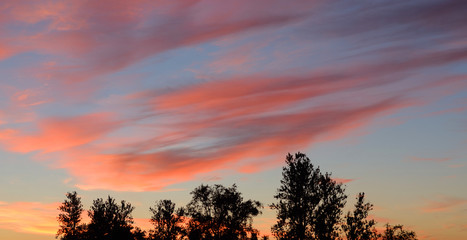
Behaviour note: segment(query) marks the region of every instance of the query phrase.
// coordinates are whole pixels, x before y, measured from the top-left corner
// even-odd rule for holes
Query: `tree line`
[[[152,214],[150,221],[154,227],[150,230],[145,231],[134,225],[132,214],[134,207],[129,203],[123,200],[118,203],[115,199],[109,196],[105,199],[97,198],[87,212],[90,219],[90,223],[82,223],[82,215],[85,211],[77,192],[68,192],[64,201],[59,207],[60,213],[58,217],[59,227],[56,237],[63,240],[177,240],[181,239],[196,240],[241,240],[269,239],[269,236],[260,236],[259,231],[252,226],[254,216],[258,216],[263,208],[263,204],[254,200],[244,200],[235,184],[229,187],[216,184],[212,186],[203,184],[191,191],[192,199],[186,206],[177,208],[175,203],[170,200],[159,200],[149,209]],[[282,172],[281,184],[274,197],[278,202],[268,205],[277,212],[277,221],[271,228],[271,232],[277,240],[334,240],[338,239],[357,240],[417,240],[415,232],[406,230],[400,225],[392,226],[386,223],[386,229],[381,233],[376,230],[376,221],[367,217],[374,206],[365,200],[365,193],[359,193],[353,210],[344,214],[343,210],[347,197],[344,186],[331,178],[331,173],[322,173],[319,167],[314,167],[310,160],[305,154],[299,152],[294,155],[288,154]]]

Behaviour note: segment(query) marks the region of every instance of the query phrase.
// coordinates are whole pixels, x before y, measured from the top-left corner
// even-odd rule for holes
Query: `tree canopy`
[[[134,225],[132,213],[135,207],[123,200],[119,203],[109,195],[106,199],[99,198],[94,200],[88,212],[90,223],[81,223],[81,217],[84,211],[81,199],[76,192],[68,192],[64,201],[59,207],[60,212],[58,216],[59,227],[56,237],[62,240],[219,240],[242,240],[269,239],[269,236],[260,236],[259,231],[252,226],[253,218],[261,214],[262,204],[254,200],[245,200],[235,184],[229,187],[218,184],[210,186],[202,184],[191,192],[192,200],[184,207],[176,208],[175,203],[170,200],[159,200],[149,209],[152,214],[150,221],[154,227],[147,232]],[[276,211],[277,221],[271,229],[276,239],[312,240],[417,240],[415,232],[404,229],[402,225],[386,225],[385,232],[379,233],[375,229],[376,221],[367,218],[373,208],[373,204],[365,201],[365,193],[359,193],[354,208],[343,217],[343,208],[347,202],[344,186],[331,178],[331,173],[321,171],[319,167],[315,167],[305,154],[299,152],[294,155],[287,154],[282,173],[281,184],[274,197],[277,201],[269,206]]]
[[[101,197],[94,201],[88,214],[91,220],[88,226],[88,238],[98,240],[127,240],[132,238],[133,221],[132,212],[135,208],[130,204],[123,200],[119,204],[111,197],[110,196],[104,201]]]
[[[236,185],[229,187],[225,187],[221,185],[207,186],[209,185],[202,185],[191,192],[192,200],[187,206],[188,215],[190,216],[189,229],[189,235],[190,239],[223,239],[228,240],[241,238],[254,231],[252,227],[252,218],[260,213],[261,203],[257,201],[251,200],[244,201],[241,193],[237,191]]]
[[[346,236],[347,240],[365,240],[376,239],[378,238],[378,234],[375,228],[376,221],[367,219],[369,213],[373,208],[373,204],[364,202],[364,198],[365,194],[363,192],[359,194],[353,212],[348,212],[345,218],[345,223],[342,227]]]
[[[150,221],[154,226],[151,237],[152,239],[169,240],[181,239],[186,233],[183,225],[185,213],[185,209],[183,208],[175,209],[175,204],[170,200],[161,200],[155,204],[155,206],[150,208],[151,213],[152,211],[152,216]]]
[[[80,224],[81,220],[81,215],[84,210],[81,202],[81,198],[78,196],[76,191],[72,192],[68,192],[66,195],[66,199],[58,208],[61,212],[58,217],[58,221],[60,227],[57,233],[56,237],[65,240],[76,240],[80,239],[81,234],[83,230],[83,226]]]
[[[417,240],[416,233],[412,231],[405,230],[402,225],[398,225],[392,226],[388,224],[386,224],[386,228],[382,236],[382,240]]]
[[[274,197],[280,201],[270,206],[277,211],[277,222],[272,228],[273,234],[279,239],[295,239],[299,240],[312,239],[317,239],[321,240],[334,239],[339,236],[338,225],[340,223],[342,210],[346,202],[346,197],[343,185],[333,180],[330,173],[322,173],[319,167],[315,168],[308,157],[304,154],[299,152],[294,155],[288,154],[286,157],[286,165],[283,169],[282,176],[281,185]]]

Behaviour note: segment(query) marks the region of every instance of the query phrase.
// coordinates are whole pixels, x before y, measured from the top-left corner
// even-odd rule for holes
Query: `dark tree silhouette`
[[[254,231],[251,233],[251,235],[250,240],[258,240],[259,239],[258,236],[258,232]]]
[[[202,185],[191,191],[192,199],[185,208],[175,208],[175,203],[169,200],[162,200],[155,203],[154,207],[149,207],[152,214],[151,221],[155,228],[148,233],[134,226],[132,214],[135,207],[123,200],[118,204],[110,195],[105,201],[101,198],[96,199],[88,212],[90,219],[90,224],[81,224],[81,215],[84,209],[76,192],[68,192],[65,200],[59,208],[60,212],[58,219],[60,226],[56,238],[63,240],[178,240],[184,239],[197,240],[253,240],[259,238],[259,232],[252,227],[253,217],[261,213],[262,203],[250,199],[245,201],[234,183],[231,187]],[[283,167],[281,183],[274,198],[279,201],[269,206],[277,211],[277,222],[272,228],[273,235],[279,240],[331,240],[342,239],[342,231],[346,240],[417,240],[415,232],[404,230],[402,225],[386,225],[386,229],[383,234],[378,234],[375,229],[375,221],[367,219],[369,213],[374,205],[365,202],[364,193],[359,193],[354,210],[345,216],[345,222],[341,220],[342,210],[346,202],[346,197],[343,185],[331,179],[331,173],[322,173],[319,167],[315,168],[306,155],[299,152],[293,156],[289,153],[286,157],[286,166]],[[269,236],[262,236],[261,240],[268,240]]]
[[[133,238],[132,230],[133,219],[131,214],[134,209],[130,204],[122,200],[120,204],[117,204],[114,199],[109,196],[105,202],[101,197],[94,201],[88,214],[91,220],[90,224],[88,226],[87,239],[104,240],[127,240]]]
[[[76,191],[69,193],[66,194],[66,198],[62,204],[58,208],[61,212],[58,217],[58,221],[60,226],[60,228],[57,233],[56,238],[59,238],[63,240],[77,240],[81,238],[83,231],[83,225],[80,224],[81,220],[81,215],[83,211],[83,206],[81,202],[81,198],[77,195]]]
[[[416,234],[412,231],[408,231],[403,229],[403,225],[398,225],[392,226],[388,224],[386,224],[386,228],[382,236],[382,240],[417,240]]]
[[[250,236],[249,240],[259,240],[259,239],[263,240],[267,240],[270,238],[267,236],[262,236],[261,239],[259,235],[259,231],[254,231],[252,232],[251,233],[251,238]]]
[[[133,238],[131,239],[138,240],[148,240],[147,233],[140,228],[139,227],[135,227],[132,232]]]
[[[181,239],[184,235],[184,229],[183,224],[185,212],[184,208],[175,209],[175,204],[170,200],[161,200],[155,204],[154,209],[153,207],[149,208],[152,213],[151,222],[155,227],[152,233],[152,239],[169,240]]]
[[[364,192],[359,193],[353,212],[348,212],[345,218],[345,223],[342,228],[346,236],[347,240],[373,240],[378,238],[378,234],[375,228],[376,221],[367,219],[369,212],[373,209],[373,205],[370,203],[364,203]]]
[[[261,213],[262,204],[260,202],[251,200],[244,201],[235,184],[231,187],[225,187],[221,185],[214,185],[213,187],[206,185],[202,185],[191,192],[193,197],[191,201],[187,206],[188,215],[191,217],[188,228],[189,232],[189,239],[210,239],[221,240],[242,239],[246,238],[248,234],[257,231],[252,228],[252,218]]]
[[[283,169],[282,176],[281,185],[274,197],[280,201],[270,206],[277,211],[277,222],[272,228],[273,234],[279,239],[295,239],[299,240],[310,239],[328,240],[337,238],[339,234],[338,224],[341,220],[342,209],[345,205],[346,201],[346,197],[342,184],[331,179],[331,173],[322,174],[319,168],[314,168],[310,160],[306,155],[299,152],[293,156],[289,153],[286,157],[286,165]]]

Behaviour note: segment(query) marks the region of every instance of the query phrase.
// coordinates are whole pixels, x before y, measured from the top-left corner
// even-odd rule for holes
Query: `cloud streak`
[[[425,158],[415,157],[411,157],[412,162],[413,161],[420,162],[446,162],[452,160],[452,158]]]
[[[0,202],[0,228],[5,229],[13,230],[13,231],[30,233],[39,234],[52,235],[56,234],[58,224],[55,217],[58,216],[58,212],[57,208],[60,203],[45,204],[37,202],[14,202],[12,203]]]
[[[225,4],[220,4],[215,1],[154,1],[129,1],[85,1],[51,4],[53,3],[24,2],[12,3],[3,8],[4,22],[21,27],[33,25],[42,31],[10,31],[10,35],[20,35],[20,43],[28,47],[22,51],[35,51],[68,57],[63,65],[50,66],[42,70],[48,72],[46,76],[55,80],[76,82],[89,80],[104,74],[113,73],[144,59],[173,49],[207,42],[220,37],[250,30],[283,25],[301,18],[311,6],[304,1],[297,2],[295,7],[276,8],[283,3],[276,1],[271,5],[267,5],[245,1]],[[3,57],[12,56],[7,52],[3,51]],[[12,41],[10,45],[16,45]]]
[[[185,111],[177,107],[177,112],[169,114],[169,119],[160,123],[170,125],[170,129],[177,129],[176,133],[168,132],[177,136],[169,141],[157,138],[126,145],[127,152],[115,154],[96,154],[96,149],[86,153],[79,149],[67,158],[75,160],[65,162],[64,167],[70,169],[72,174],[82,179],[83,183],[78,186],[85,189],[106,188],[125,190],[156,190],[171,184],[191,180],[204,173],[222,169],[237,169],[238,171],[251,173],[259,171],[265,168],[280,164],[283,153],[291,149],[301,149],[316,141],[321,141],[320,136],[324,134],[344,135],[348,132],[362,126],[371,118],[406,106],[395,99],[391,99],[367,106],[361,106],[349,109],[311,109],[299,112],[283,112],[269,111],[265,108],[250,115],[242,115],[237,118],[230,117],[226,118],[218,116],[230,111],[227,107],[221,110],[214,108],[204,109],[209,113],[203,114],[204,118],[198,121],[194,120],[201,111],[195,107]],[[267,164],[260,159],[274,156],[276,160]],[[176,116],[188,121],[173,121]],[[244,159],[258,158],[253,162],[245,162]],[[254,104],[247,104],[246,108],[251,107],[255,108]],[[100,168],[98,173],[91,170]]]
[[[430,201],[422,208],[422,211],[426,213],[441,212],[447,212],[451,211],[456,208],[464,205],[467,204],[467,199],[460,198],[454,197],[450,197],[444,196],[438,200]]]
[[[119,124],[111,120],[111,116],[106,113],[98,113],[96,114],[90,114],[77,117],[59,118],[51,118],[43,120],[39,124],[39,132],[30,134],[21,133],[13,129],[7,129],[3,130],[3,134],[2,141],[6,148],[12,151],[24,153],[35,151],[40,151],[46,153],[59,151],[86,144],[96,140],[115,128]]]
[[[432,100],[419,96],[428,95],[438,97],[465,89],[465,72],[457,70],[467,57],[466,44],[452,39],[465,37],[464,27],[453,27],[466,20],[460,3],[447,4],[443,1],[400,3],[378,2],[349,8],[348,3],[296,1],[292,4],[279,1],[235,1],[224,3],[213,1],[143,1],[79,1],[63,3],[25,1],[10,3],[1,8],[0,21],[6,37],[0,38],[0,59],[7,61],[24,53],[33,55],[31,66],[20,70],[28,79],[1,89],[7,103],[0,115],[0,142],[7,150],[20,153],[32,153],[52,166],[66,169],[83,189],[108,189],[126,191],[160,190],[170,185],[199,178],[211,172],[226,169],[247,174],[278,166],[287,152],[302,150],[318,142],[340,139],[353,131],[364,128],[376,118],[397,112],[402,109],[423,105]],[[195,46],[197,53],[208,58],[189,64],[201,66],[186,81],[154,76],[143,81],[124,74],[137,64],[153,58],[183,50]],[[254,65],[243,72],[238,69],[250,64]],[[444,159],[417,159],[421,161],[440,161]],[[33,83],[35,89],[21,87]],[[449,87],[453,92],[440,92]],[[185,70],[182,66],[172,71]],[[14,76],[22,80],[24,75]]]

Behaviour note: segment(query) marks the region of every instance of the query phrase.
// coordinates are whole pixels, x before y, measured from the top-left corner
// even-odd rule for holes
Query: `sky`
[[[40,240],[55,239],[59,203],[64,200],[66,192],[77,191],[87,210],[94,199],[110,195],[118,200],[126,199],[136,207],[133,215],[138,226],[149,230],[150,207],[158,200],[171,199],[180,207],[190,201],[190,192],[201,184],[237,184],[245,199],[254,199],[266,204],[262,215],[254,219],[254,226],[267,235],[275,221],[275,212],[267,207],[280,184],[281,172],[287,153],[303,152],[324,171],[331,172],[334,179],[345,184],[348,197],[346,211],[352,207],[359,192],[365,192],[366,199],[375,205],[371,215],[381,228],[385,223],[401,224],[417,233],[420,238],[450,240],[467,238],[467,39],[467,2],[442,0],[388,1],[246,1],[176,1],[122,0],[42,1],[0,1],[0,238],[4,240]]]

